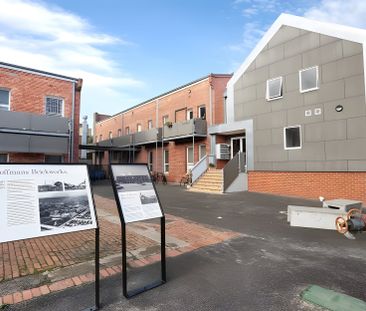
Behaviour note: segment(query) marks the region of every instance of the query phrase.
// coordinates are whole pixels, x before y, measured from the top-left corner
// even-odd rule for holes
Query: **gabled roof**
[[[275,21],[238,69],[238,70],[234,72],[233,77],[228,81],[227,88],[228,99],[227,104],[233,106],[233,88],[234,84],[244,73],[251,64],[274,36],[279,31],[282,26],[288,26],[312,32],[318,33],[323,35],[330,36],[345,40],[351,41],[362,44],[366,44],[366,30],[332,23],[317,21],[302,17],[283,13]],[[228,121],[233,120],[233,111],[228,111]]]
[[[258,43],[239,68],[234,74],[232,78],[228,83],[228,85],[242,75],[259,54],[265,47],[282,26],[288,26],[312,32],[314,32],[329,36],[336,37],[340,39],[347,40],[363,44],[366,43],[366,30],[337,24],[317,21],[302,17],[283,13],[276,20]]]

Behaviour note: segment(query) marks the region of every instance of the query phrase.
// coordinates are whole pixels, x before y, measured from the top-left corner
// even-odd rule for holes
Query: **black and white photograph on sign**
[[[57,228],[61,228],[79,226],[91,225],[92,222],[89,203],[87,195],[78,195],[74,196],[66,195],[68,196],[45,197],[39,199],[40,221],[42,231],[47,230],[51,230]]]
[[[0,227],[2,231],[0,242],[5,242],[23,239],[84,230],[95,229],[97,225],[95,211],[88,174],[87,165],[68,165],[62,164],[58,165],[42,164],[0,164],[0,186]]]
[[[162,213],[147,167],[143,165],[112,165],[112,169],[113,175],[125,222],[127,223],[137,221],[155,218],[162,217]]]

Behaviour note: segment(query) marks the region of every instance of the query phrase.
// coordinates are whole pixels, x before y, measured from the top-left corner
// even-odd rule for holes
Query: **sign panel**
[[[13,164],[0,164],[0,171],[0,243],[10,241],[78,231],[82,230],[93,229],[97,227],[95,212],[86,165]]]
[[[144,220],[161,217],[163,216],[162,212],[148,169],[146,165],[127,165],[112,164],[111,168],[115,185],[115,189],[118,195],[119,202],[125,223],[127,223]]]

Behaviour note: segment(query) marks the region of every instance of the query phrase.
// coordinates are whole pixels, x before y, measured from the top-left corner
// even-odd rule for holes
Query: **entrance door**
[[[187,172],[191,169],[193,168],[194,164],[193,147],[194,146],[189,146],[191,147],[187,147]]]
[[[231,138],[231,158],[233,158],[239,151],[245,153],[246,151],[245,137],[233,137],[235,138]]]

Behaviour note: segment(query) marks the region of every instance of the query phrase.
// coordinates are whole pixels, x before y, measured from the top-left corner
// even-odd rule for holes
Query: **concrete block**
[[[305,106],[288,110],[288,125],[306,124],[310,123],[314,123],[323,121],[324,117],[324,113],[317,115],[312,114],[312,116],[310,117],[305,117],[305,110],[310,110],[314,111],[314,109],[319,108],[321,108],[323,112],[323,104],[319,104],[315,106]]]
[[[335,41],[339,40],[339,38],[323,35],[321,33],[320,38],[320,45],[326,45]]]
[[[362,117],[349,119],[347,121],[347,138],[349,139],[362,138],[366,138],[366,115]]]
[[[284,48],[285,58],[302,53],[305,51],[311,50],[316,48],[320,46],[320,38],[318,33],[309,32],[297,38],[295,38],[289,41],[284,44]]]
[[[254,164],[254,170],[267,170],[272,171],[272,162],[257,162],[257,160]]]
[[[302,206],[297,206],[289,205],[287,213],[288,213],[288,220],[291,226],[308,228],[312,228],[332,230],[336,230],[335,221],[337,217],[342,216],[346,216],[346,213],[338,210],[333,209],[312,207]]]
[[[333,141],[325,142],[325,146],[326,158],[328,160],[366,160],[366,139],[364,138],[362,139],[345,140],[337,141]]]
[[[346,121],[344,120],[338,120],[334,121],[323,122],[324,136],[324,140],[328,141],[335,140],[341,140],[346,139],[347,128],[346,127]]]
[[[269,78],[268,69],[267,65],[266,67],[264,67],[258,68],[252,71],[244,73],[242,82],[242,86],[245,87],[249,86],[265,81]]]
[[[306,164],[306,171],[347,171],[347,161],[307,161]]]
[[[325,64],[321,66],[321,75],[323,83],[353,76],[363,74],[363,57],[361,53],[356,55]]]
[[[285,111],[279,111],[277,112],[269,113],[257,116],[256,121],[256,129],[262,129],[279,128],[285,126],[286,126],[287,116],[287,112]]]
[[[288,26],[282,26],[279,30],[272,38],[268,44],[269,49],[270,48],[283,43],[299,36],[300,36],[300,29]]]
[[[266,100],[266,82],[262,82],[257,84],[256,85],[256,97],[257,99],[261,99]]]
[[[299,92],[299,76],[298,72],[290,74],[289,74],[284,77],[284,92],[289,93],[287,92],[295,91]]]
[[[276,171],[305,171],[306,169],[306,162],[304,161],[294,161],[290,162],[273,162],[273,170]]]
[[[314,123],[312,124],[306,124],[304,127],[304,141],[307,142],[316,142],[323,141],[324,139],[324,135],[323,124],[321,123]]]
[[[288,150],[289,156],[289,160],[292,161],[304,161],[321,160],[325,160],[324,143],[325,142],[314,142],[310,143],[305,142],[304,141],[301,149],[292,150]]]
[[[254,132],[254,145],[257,146],[270,145],[271,143],[271,130],[269,129],[265,129],[267,130],[258,130]]]
[[[243,106],[243,117],[246,118],[252,117],[256,115],[267,113],[271,112],[271,106],[266,100],[262,99],[261,100],[257,100],[245,103]]]
[[[354,42],[346,40],[344,40],[342,41],[343,47],[343,53],[344,57],[352,56],[357,54],[361,54],[363,51],[362,45],[359,43]]]
[[[303,53],[302,57],[303,65],[304,68],[326,63],[340,59],[343,57],[342,48],[342,41],[339,40],[332,43],[324,46],[320,46],[319,48]]]
[[[283,97],[283,98],[269,102],[272,108],[272,111],[277,111],[281,110],[294,108],[303,106],[304,100],[304,98],[302,94],[297,90],[294,91],[285,93]]]
[[[348,170],[351,171],[366,171],[366,160],[363,160],[359,161],[348,161]]]
[[[257,156],[257,160],[260,162],[286,161],[288,160],[288,156],[286,150],[284,150],[283,143],[282,145],[278,145],[258,146],[256,149]]]
[[[336,100],[345,99],[345,89],[344,80],[339,80],[337,81],[333,81],[328,83],[320,84],[319,89],[309,92],[303,93],[304,101],[304,105],[315,105],[321,103],[328,102]]]
[[[335,199],[331,200],[327,200],[323,201],[323,207],[326,208],[332,208],[342,212],[347,212],[352,209],[359,209],[359,211],[362,207],[362,202],[360,201],[351,200],[347,199]]]
[[[249,66],[246,70],[248,72],[252,71],[256,69],[256,66],[255,59]]]
[[[301,55],[296,55],[292,57],[284,59],[284,60],[269,65],[269,76],[273,77],[282,76],[298,72],[302,67],[302,60]]]
[[[257,68],[282,60],[284,57],[284,49],[283,45],[278,45],[280,46],[277,46],[261,52],[257,57],[255,61],[256,63],[256,68]]]
[[[282,126],[281,128],[272,129],[271,132],[271,138],[272,144],[276,144],[277,145],[282,144],[283,146],[284,141],[283,130]]]
[[[324,103],[324,110],[323,108],[324,114],[324,119],[328,121],[329,120],[333,120],[348,119],[366,115],[366,109],[365,98],[362,96],[358,97],[353,97],[347,98],[340,100]],[[334,109],[339,105],[343,105],[343,111],[338,112]]]
[[[357,76],[350,77],[346,79],[345,80],[345,96],[347,97],[360,96],[365,94],[365,90],[364,77],[363,75],[359,75]]]

